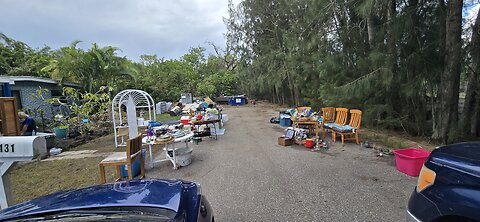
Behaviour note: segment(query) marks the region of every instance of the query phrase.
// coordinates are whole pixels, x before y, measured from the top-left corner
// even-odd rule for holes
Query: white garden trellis
[[[119,146],[118,139],[118,129],[124,127],[127,122],[126,116],[123,116],[122,110],[122,106],[126,106],[127,103],[130,97],[132,98],[135,105],[135,109],[143,109],[148,110],[148,120],[156,121],[155,103],[152,97],[147,93],[141,90],[128,89],[120,92],[113,98],[112,105],[112,115],[114,132],[115,144],[116,147],[124,145],[125,143],[123,136],[121,138],[121,143]]]

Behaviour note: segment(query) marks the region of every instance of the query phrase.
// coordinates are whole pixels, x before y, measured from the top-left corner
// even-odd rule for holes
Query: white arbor
[[[148,120],[156,121],[155,103],[152,97],[147,93],[141,90],[128,89],[120,92],[113,98],[112,105],[112,115],[114,131],[115,141],[115,146],[117,147],[119,146],[118,141],[118,137],[122,136],[122,140],[120,145],[124,144],[123,134],[119,136],[119,128],[129,129],[124,125],[127,123],[127,119],[125,115],[122,111],[122,106],[126,106],[127,102],[131,97],[135,105],[135,109],[143,109],[148,110]]]

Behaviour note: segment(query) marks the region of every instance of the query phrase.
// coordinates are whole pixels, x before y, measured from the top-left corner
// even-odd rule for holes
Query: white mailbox
[[[44,137],[34,136],[10,136],[6,137],[0,137],[0,162],[6,162],[3,160],[12,160],[16,161],[29,160],[40,155],[40,156],[44,156],[47,152],[46,145],[46,141]]]
[[[4,136],[0,138],[0,174],[1,172],[0,181],[0,205],[2,209],[7,208],[11,198],[9,183],[6,174],[8,170],[13,163],[17,161],[25,161],[33,159],[34,157],[41,156],[41,157],[46,156],[47,153],[46,142],[45,138],[41,136]]]

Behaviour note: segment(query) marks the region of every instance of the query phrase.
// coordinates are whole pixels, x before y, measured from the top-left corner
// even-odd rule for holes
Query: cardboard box
[[[293,139],[288,139],[283,136],[281,137],[279,137],[278,140],[278,144],[284,146],[289,146],[293,144]]]

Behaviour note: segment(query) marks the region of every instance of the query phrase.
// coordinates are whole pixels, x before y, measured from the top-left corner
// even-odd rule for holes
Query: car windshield
[[[104,220],[115,221],[171,221],[177,213],[168,209],[149,207],[109,207],[107,208],[96,208],[51,212],[43,214],[37,214],[13,218],[5,221],[106,221]]]

